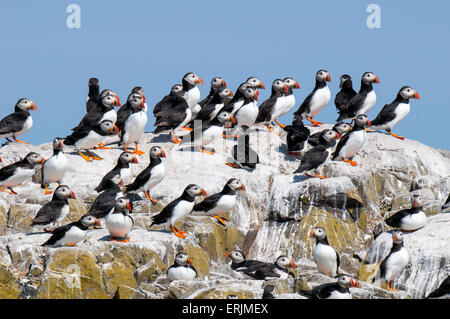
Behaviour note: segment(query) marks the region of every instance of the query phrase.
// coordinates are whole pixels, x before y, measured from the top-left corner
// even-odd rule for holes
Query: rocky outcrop
[[[308,238],[308,232],[318,225],[326,229],[330,243],[342,257],[340,271],[359,278],[362,284],[361,289],[351,288],[354,298],[422,298],[439,285],[449,272],[450,215],[441,213],[440,208],[447,198],[450,188],[450,161],[445,152],[408,139],[401,141],[382,133],[368,133],[368,143],[354,158],[358,163],[357,168],[341,162],[329,162],[320,173],[329,179],[307,179],[301,175],[292,175],[300,161],[287,154],[284,133],[280,137],[262,129],[251,132],[251,145],[259,154],[261,162],[253,172],[225,166],[234,143],[232,139],[215,141],[216,154],[211,156],[186,147],[174,146],[166,135],[157,136],[147,133],[140,146],[147,154],[139,157],[139,164],[130,167],[135,175],[148,164],[148,151],[152,145],[161,145],[167,154],[165,180],[152,190],[152,197],[160,201],[154,206],[146,200],[135,201],[133,213],[136,226],[130,235],[131,241],[125,244],[109,242],[107,230],[92,230],[86,239],[76,247],[48,248],[40,246],[50,236],[29,225],[40,206],[51,199],[51,195],[45,195],[39,185],[39,172],[34,176],[33,181],[15,189],[20,195],[0,194],[0,298],[227,298],[232,295],[238,298],[260,298],[267,281],[253,280],[237,280],[230,277],[225,252],[239,247],[251,258],[273,262],[281,253],[290,256],[298,266],[290,279],[270,281],[276,288],[274,294],[284,298],[303,298],[297,291],[335,280],[318,273],[311,254],[314,241]],[[181,193],[187,184],[196,183],[211,193],[219,192],[230,177],[240,178],[248,190],[240,196],[239,204],[228,216],[231,222],[224,228],[211,217],[193,214],[176,225],[189,233],[186,239],[179,239],[163,227],[148,229],[150,218]],[[386,213],[409,207],[411,194],[420,194],[429,220],[427,226],[416,232],[405,234],[405,244],[411,257],[407,268],[394,283],[400,292],[391,292],[370,282],[391,244],[390,230],[383,222]],[[85,214],[96,195],[95,188],[105,172],[112,168],[122,150],[113,145],[113,150],[97,150],[104,160],[88,163],[68,149],[70,167],[63,181],[77,194],[77,200],[70,200],[70,212],[65,221],[70,223]],[[200,276],[192,282],[179,281],[168,282],[165,273],[179,249],[189,254]],[[1,148],[0,155],[6,163],[12,163],[32,150],[46,157],[52,153],[50,143],[38,146],[11,143]],[[112,143],[118,139],[113,137],[108,140]]]

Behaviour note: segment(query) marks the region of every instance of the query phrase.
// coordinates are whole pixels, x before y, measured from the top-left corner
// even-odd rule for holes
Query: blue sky
[[[133,86],[144,86],[148,104],[152,108],[186,72],[193,71],[203,78],[205,84],[200,88],[203,96],[208,93],[210,79],[215,76],[222,76],[233,90],[250,75],[258,76],[269,89],[273,79],[293,76],[302,88],[295,92],[297,104],[292,113],[313,88],[315,72],[322,68],[330,71],[332,99],[338,91],[339,77],[343,72],[352,75],[357,91],[363,71],[373,71],[382,82],[375,86],[378,102],[368,115],[372,120],[384,104],[392,102],[402,85],[410,85],[419,92],[421,99],[412,101],[410,115],[393,129],[395,133],[435,147],[450,149],[448,126],[450,115],[448,80],[450,72],[450,43],[448,39],[450,28],[450,2],[446,1],[337,1],[327,0],[319,1],[218,1],[212,0],[190,1],[126,1],[51,0],[47,1],[4,1],[0,2],[1,72],[0,83],[2,100],[0,110],[0,118],[10,113],[19,97],[28,97],[36,103],[39,110],[33,113],[34,126],[22,139],[38,145],[51,140],[56,136],[66,136],[84,115],[88,77],[98,77],[102,88],[114,89],[124,100]],[[73,2],[81,7],[81,29],[68,29],[66,7]],[[373,2],[381,7],[381,29],[368,29],[366,7]],[[332,101],[315,119],[330,124],[338,117]],[[270,90],[260,91],[260,102],[269,97]],[[292,114],[286,114],[281,122],[291,122]],[[152,131],[154,120],[151,116],[147,129]]]

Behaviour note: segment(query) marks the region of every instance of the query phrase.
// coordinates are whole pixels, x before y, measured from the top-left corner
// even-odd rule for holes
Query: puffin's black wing
[[[391,216],[385,220],[385,223],[390,226],[393,227],[397,228],[400,227],[401,219],[410,214],[410,209],[403,209],[405,210],[401,210],[395,213]]]
[[[354,97],[349,100],[345,106],[342,106],[342,110],[340,111],[340,115],[337,121],[339,121],[343,119],[347,116],[353,116],[363,103],[365,99],[365,97],[360,94],[356,94]]]
[[[160,213],[152,217],[152,222],[149,227],[153,226],[154,225],[162,224],[168,221],[172,212],[173,208],[182,200],[178,198],[166,205]]]
[[[259,123],[269,121],[271,118],[274,106],[278,97],[271,97],[265,101],[260,105],[258,115],[256,119],[255,123]]]
[[[342,112],[344,109],[347,102],[357,94],[357,92],[352,89],[352,91],[351,92],[341,91],[337,93],[334,102],[336,107],[338,111],[338,112]]]
[[[153,110],[153,114],[155,115],[161,112],[166,111],[172,107],[174,106],[174,104],[176,101],[177,100],[175,96],[169,94],[169,95],[164,96],[155,106]]]
[[[207,197],[201,202],[195,205],[193,209],[193,211],[202,211],[206,212],[215,207],[219,199],[220,199],[222,195],[221,193],[217,193]]]
[[[120,174],[120,168],[115,168],[110,171],[104,176],[99,184],[95,189],[98,192],[105,190],[105,185],[108,180],[112,180],[114,177],[115,176]]]
[[[263,265],[254,267],[250,267],[246,270],[244,270],[244,273],[249,276],[258,280],[262,280],[266,278],[267,277],[280,277],[280,275],[275,272],[274,273],[275,265],[273,264],[267,264]]]
[[[93,216],[97,218],[104,218],[114,207],[117,194],[117,191],[109,189],[103,192],[98,196],[97,197],[92,204],[87,215],[89,215]]]
[[[315,91],[313,91],[308,95],[300,106],[298,110],[294,113],[294,116],[298,116],[300,118],[298,119],[303,119],[302,116],[302,114],[310,112],[309,111],[310,103]]]
[[[62,208],[66,205],[66,203],[62,201],[50,201],[41,207],[41,208],[37,213],[32,222],[31,226],[36,225],[48,224],[55,221],[58,218]]]
[[[13,113],[8,115],[0,121],[0,134],[11,133],[19,132],[19,131],[23,129],[24,124],[28,117],[27,113],[21,112],[15,112]]]
[[[86,113],[82,119],[76,127],[72,128],[72,131],[80,130],[84,127],[90,127],[95,126],[99,124],[105,112],[101,111],[95,110],[90,112]]]
[[[163,114],[161,117],[156,120],[155,125],[157,127],[155,131],[156,133],[166,129],[175,128],[183,122],[186,118],[187,114],[186,112],[188,107],[187,104],[178,104]],[[160,128],[165,128],[163,129]]]
[[[73,131],[72,134],[63,139],[63,143],[66,145],[75,145],[76,142],[81,139],[84,138],[90,133],[91,129],[88,127],[83,127],[83,126]]]
[[[317,146],[319,143],[319,139],[321,132],[316,132],[318,133],[315,133],[309,136],[308,143],[312,146]]]
[[[431,292],[425,299],[432,298],[437,298],[445,295],[450,294],[450,276],[448,276],[440,285],[437,289]]]
[[[132,107],[127,103],[126,102],[117,112],[117,119],[115,124],[116,124],[120,131],[122,131],[124,128],[125,122],[132,112]]]
[[[148,167],[143,170],[143,171],[139,173],[135,179],[131,184],[126,186],[126,192],[129,192],[134,191],[138,189],[143,185],[150,179],[151,175],[151,169],[152,168]]]
[[[322,147],[318,146],[318,147],[313,148],[306,152],[301,161],[301,163],[299,167],[295,172],[295,173],[299,173],[313,169],[314,169],[324,162],[327,159],[328,155],[328,151]]]
[[[334,291],[338,289],[339,288],[337,283],[326,283],[313,288],[312,290],[301,290],[300,293],[311,298],[312,299],[324,299],[329,298],[333,291]]]
[[[16,170],[18,166],[17,163],[13,163],[0,169],[0,181],[3,181],[12,176]]]
[[[42,246],[53,245],[58,241],[64,237],[66,232],[73,226],[76,222],[72,223],[69,223],[71,224],[61,226],[52,231],[52,235],[50,237]]]
[[[384,106],[377,116],[371,123],[372,126],[382,125],[391,121],[396,118],[395,111],[395,110],[398,105],[398,103],[392,103]]]
[[[339,155],[339,153],[344,146],[347,142],[349,138],[352,131],[351,131],[342,136],[342,137],[339,141],[338,145],[337,145],[335,150],[331,157],[332,161],[333,160]]]

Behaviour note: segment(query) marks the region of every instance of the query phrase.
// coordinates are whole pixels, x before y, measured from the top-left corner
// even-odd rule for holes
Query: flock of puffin
[[[376,95],[372,84],[381,82],[373,72],[362,74],[360,92],[354,91],[351,77],[346,74],[340,77],[340,89],[334,100],[339,116],[333,128],[314,134],[302,123],[309,120],[314,127],[323,124],[313,119],[330,103],[331,93],[327,85],[332,79],[326,70],[319,70],[315,77],[315,87],[295,112],[292,125],[284,125],[277,121],[297,104],[292,90],[301,88],[292,77],[273,80],[270,97],[258,106],[259,90],[266,88],[260,79],[251,76],[233,93],[221,77],[212,78],[210,94],[201,101],[198,87],[204,81],[191,71],[182,77],[182,84],[176,84],[154,107],[155,133],[169,132],[173,144],[196,144],[203,153],[214,154],[215,149],[205,147],[218,138],[237,137],[237,143],[232,150],[233,162],[225,163],[232,167],[252,170],[259,162],[258,154],[250,148],[248,129],[257,125],[265,125],[269,131],[279,135],[274,128],[276,122],[285,132],[289,155],[299,156],[300,164],[294,174],[303,173],[309,177],[326,178],[316,173],[328,160],[344,161],[354,166],[353,156],[367,143],[366,131],[383,129],[396,138],[404,139],[391,131],[393,127],[407,116],[410,111],[409,99],[419,99],[419,94],[410,86],[403,86],[392,103],[385,105],[374,120],[370,121],[366,114],[376,104]],[[52,234],[43,246],[73,246],[84,239],[89,227],[102,228],[102,219],[113,241],[127,242],[134,223],[131,213],[136,194],[143,193],[149,201],[158,202],[150,196],[150,190],[163,180],[165,173],[163,158],[167,157],[162,147],[154,146],[149,150],[150,164],[133,179],[130,173],[130,164],[138,163],[137,155],[145,154],[137,148],[148,121],[148,109],[143,87],[134,87],[122,106],[116,93],[108,89],[100,91],[99,80],[91,77],[88,84],[89,89],[85,116],[66,138],[55,138],[53,142],[53,156],[46,160],[38,154],[31,152],[21,160],[0,169],[0,191],[17,194],[13,188],[31,179],[35,166],[42,165],[42,186],[46,194],[54,193],[51,201],[43,205],[34,218],[32,225],[44,226],[43,230]],[[106,137],[117,134],[124,152],[120,154],[115,167],[106,173],[95,189],[99,194],[92,204],[88,213],[78,221],[65,225],[60,224],[69,212],[68,199],[76,199],[75,193],[66,185],[61,184],[69,159],[63,151],[64,145],[73,147],[82,158],[89,162],[103,159],[91,149],[108,149],[103,143]],[[226,226],[227,219],[218,215],[234,209],[238,202],[238,191],[245,191],[245,185],[237,179],[231,177],[224,186],[221,192],[208,196],[203,188],[194,184],[187,185],[181,195],[166,205],[160,213],[152,217],[151,225],[169,225],[176,236],[186,238],[186,232],[176,228],[175,223],[194,211],[205,212]],[[393,235],[393,247],[381,265],[379,275],[386,280],[388,289],[393,291],[392,282],[408,264],[408,254],[403,245],[403,231],[413,231],[426,225],[426,217],[418,197],[413,195],[412,208],[399,211],[386,220],[386,224],[396,229]],[[335,283],[320,285],[309,291],[300,291],[309,298],[352,298],[348,287],[361,287],[357,280],[339,273],[339,254],[329,245],[324,228],[315,227],[309,236],[316,239],[313,256],[319,272],[338,279]],[[231,260],[231,276],[238,278],[287,278],[290,269],[297,267],[288,256],[280,256],[272,263],[246,259],[242,251],[236,250],[226,254]],[[38,106],[32,101],[23,97],[16,103],[14,112],[0,121],[0,136],[9,142],[26,143],[16,138],[31,129],[33,123],[30,111],[36,111]],[[183,279],[192,280],[198,276],[188,255],[180,251],[166,274],[169,280]],[[267,286],[263,294],[272,299],[273,286]],[[54,191],[47,189],[53,182],[59,185]],[[179,135],[183,131],[190,131],[181,139]],[[125,186],[124,180],[133,181]],[[197,197],[204,197],[199,203]],[[121,106],[117,112],[113,108]],[[128,149],[134,143],[134,149]]]

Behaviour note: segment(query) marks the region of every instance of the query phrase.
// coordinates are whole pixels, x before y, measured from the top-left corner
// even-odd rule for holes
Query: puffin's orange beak
[[[128,202],[127,203],[128,211],[130,211],[131,213],[132,209],[131,204]]]
[[[191,258],[188,257],[188,261],[190,265],[191,264],[192,266],[192,262]]]
[[[0,158],[0,163],[4,162],[3,161],[1,157]]]
[[[326,82],[327,80],[327,82],[331,82],[331,78],[329,74],[327,74]]]
[[[41,165],[43,165],[46,161],[44,157],[41,157]]]
[[[300,89],[300,86],[297,81],[295,81],[294,86],[294,88],[299,89]]]
[[[101,224],[99,220],[97,219],[95,219],[95,225],[100,226],[101,226]]]
[[[412,98],[416,99],[420,99],[420,96],[416,90],[415,92],[412,97]]]
[[[111,127],[111,132],[114,133],[118,133],[119,131],[119,129],[115,123],[112,129]]]
[[[166,153],[163,151],[165,150],[161,150],[160,155],[160,157],[165,158],[166,157]]]
[[[380,81],[378,77],[376,75],[374,81],[376,83],[380,83]]]
[[[232,115],[231,114],[232,123],[235,124],[236,122],[236,120],[234,116]]]
[[[76,196],[74,192],[72,190],[69,196],[69,198],[74,199],[76,199]]]
[[[263,82],[260,81],[260,85],[258,86],[262,89],[265,89],[265,87],[263,83]]]
[[[371,126],[371,122],[368,118],[367,123],[370,127]]]
[[[221,85],[221,87],[227,87],[227,85],[225,81],[226,80],[222,80]]]
[[[207,194],[206,192],[203,188],[201,189],[202,193],[200,193],[204,196],[208,195]]]
[[[241,189],[245,191],[246,191],[246,188],[244,184],[242,184]]]
[[[297,267],[294,261],[292,259],[291,262],[290,267],[295,268]]]
[[[203,84],[203,80],[199,77],[198,76],[198,80],[194,81],[196,82],[196,84],[202,85]]]
[[[313,237],[314,235],[314,231],[311,231],[309,234],[309,238]]]
[[[33,102],[32,101],[32,105],[29,109],[33,111],[37,111],[38,109],[35,103]]]
[[[135,157],[133,157],[131,161],[131,163],[136,163],[134,164],[138,163],[138,159]]]
[[[230,256],[232,253],[232,251],[231,251],[227,253],[226,252],[225,256]]]

